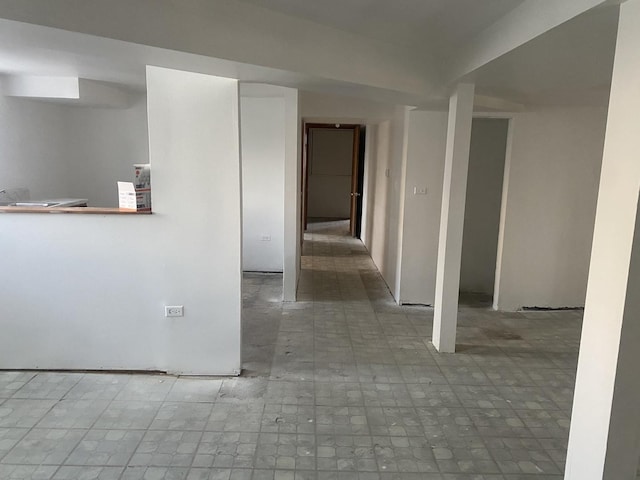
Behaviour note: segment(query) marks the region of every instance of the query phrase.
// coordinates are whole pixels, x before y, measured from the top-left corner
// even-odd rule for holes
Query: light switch
[[[426,195],[427,193],[427,188],[425,187],[419,187],[415,186],[413,191],[414,195]]]
[[[385,175],[386,177],[390,177],[390,169],[388,168],[386,169],[385,170]]]

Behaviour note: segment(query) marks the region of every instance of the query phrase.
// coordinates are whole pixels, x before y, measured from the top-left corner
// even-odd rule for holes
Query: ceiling
[[[4,75],[61,76],[77,77],[114,84],[134,92],[143,92],[146,88],[146,64],[232,78],[249,83],[264,83],[340,95],[357,96],[364,98],[375,98],[382,102],[412,104],[413,98],[405,97],[394,92],[316,77],[304,74],[160,48],[31,24],[0,19],[0,84]]]
[[[569,105],[574,104],[607,105],[616,42],[618,19],[618,6],[595,9],[581,15],[514,50],[479,69],[473,76],[477,91],[522,104],[539,104]]]
[[[240,1],[356,34],[372,39],[428,51],[436,56],[445,56],[513,9],[525,0],[320,0],[312,1],[290,0],[240,0]]]
[[[353,95],[393,103],[440,107],[446,105],[446,96],[415,98],[398,92],[284,70],[182,52],[37,25],[0,19],[0,74],[67,75],[125,85],[135,89],[145,89],[145,65],[149,64],[236,78],[248,82],[262,82],[335,94]],[[479,93],[523,105],[546,104],[607,104],[617,29],[618,6],[608,6],[589,11],[483,66],[472,75]],[[311,21],[379,40],[415,46],[419,54],[420,47],[446,51],[457,48],[499,17],[521,4],[520,0],[233,0],[250,6],[273,9],[283,14]]]

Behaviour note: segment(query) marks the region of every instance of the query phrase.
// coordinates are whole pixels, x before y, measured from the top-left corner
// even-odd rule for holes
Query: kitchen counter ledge
[[[59,214],[90,214],[123,215],[148,215],[153,212],[142,212],[117,208],[89,207],[29,207],[7,206],[0,206],[0,213],[36,213]]]

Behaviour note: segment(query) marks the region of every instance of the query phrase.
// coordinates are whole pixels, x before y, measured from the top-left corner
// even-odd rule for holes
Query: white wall
[[[394,114],[394,108],[392,104],[376,102],[347,96],[332,95],[306,91],[300,91],[300,113],[305,121],[316,123],[350,123],[357,124],[378,123],[392,118]]]
[[[354,130],[313,128],[309,132],[309,145],[308,210],[308,217],[345,218],[350,217],[353,158]]]
[[[392,119],[379,124],[376,132],[375,161],[369,162],[376,168],[367,168],[365,182],[368,186],[366,196],[363,201],[367,214],[365,244],[381,274],[396,300],[400,290],[399,271],[402,246],[401,231],[404,199],[402,197],[404,190],[406,159],[406,141],[405,128],[408,116],[406,106],[396,106]]]
[[[149,151],[146,98],[144,94],[131,95],[131,105],[125,109],[81,107],[66,106],[67,126],[66,145],[69,155],[66,167],[69,180],[67,196],[89,199],[89,205],[94,206],[118,207],[117,181],[134,181],[133,163],[149,163]]]
[[[0,338],[0,364],[5,368],[98,369],[154,369],[197,374],[238,374],[240,365],[241,255],[240,166],[237,81],[148,66],[150,157],[154,170],[154,215],[142,216],[0,214],[0,250],[12,253],[3,257],[3,284],[0,293],[0,316],[3,320],[3,332]],[[185,318],[165,319],[163,305],[185,305]]]
[[[640,70],[637,47],[640,40],[640,0],[625,2],[620,8],[620,18],[603,154],[585,309],[583,319],[565,474],[565,480],[600,479],[613,480],[637,477],[640,453],[640,418],[637,414],[637,407],[640,403],[640,385],[638,378],[640,331],[640,282],[640,206],[638,197],[640,182],[638,115],[640,108],[640,92],[637,87]]]
[[[392,148],[392,155],[394,168],[389,169],[392,180],[392,202],[390,212],[389,248],[388,254],[395,269],[393,283],[389,286],[394,297],[398,303],[400,298],[403,242],[403,231],[405,208],[405,195],[407,180],[407,168],[408,134],[410,107],[397,105],[393,123]]]
[[[0,189],[23,187],[29,188],[32,198],[67,197],[69,188],[69,181],[66,165],[71,153],[67,140],[67,108],[56,104],[30,100],[8,98],[0,95]]]
[[[400,302],[433,305],[435,293],[435,279],[443,182],[448,112],[420,111],[411,111],[409,121],[409,140],[406,176],[405,203],[403,229],[402,272],[401,277]],[[426,188],[426,195],[414,194],[414,188]]]
[[[375,129],[367,128],[367,135],[374,131],[376,135],[371,137],[371,143],[373,143],[375,155],[369,157],[370,162],[365,173],[365,184],[369,186],[367,193],[363,198],[364,211],[366,211],[366,224],[365,235],[362,240],[379,270],[382,270],[385,257],[387,224],[386,207],[389,201],[389,180],[385,173],[390,163],[390,139],[391,121],[383,121]]]
[[[132,102],[130,108],[120,109],[69,106],[36,100],[17,99],[0,96],[0,188],[28,187],[33,199],[57,198],[66,197],[87,198],[91,206],[118,207],[116,181],[133,181],[133,164],[149,162],[147,123],[146,98],[143,94],[131,95]]]
[[[299,93],[297,89],[283,88],[283,92],[285,100],[285,147],[284,190],[285,195],[284,210],[284,260],[283,283],[283,300],[287,302],[296,300],[298,283],[300,277],[301,261],[302,213],[302,153],[301,149],[302,135],[301,130],[302,120],[299,109]]]
[[[498,309],[514,310],[524,306],[582,306],[584,300],[590,248],[606,114],[603,109],[576,109],[566,108],[513,114],[512,132],[506,188],[508,192],[505,207],[502,253],[497,260],[502,267],[499,271]],[[405,200],[400,299],[402,303],[434,304],[435,276],[446,130],[447,113],[415,111],[410,113],[410,121]],[[413,195],[413,186],[427,186],[427,196]]]
[[[357,123],[361,124],[372,123],[378,123],[392,118],[394,113],[394,105],[387,103],[375,102],[358,98],[339,95],[330,95],[325,93],[309,92],[300,92],[300,114],[307,122],[322,123]]]
[[[378,133],[379,125],[369,123],[366,126],[363,181],[363,196],[362,209],[361,232],[360,238],[364,245],[370,245],[371,241],[373,225],[373,217],[375,200],[374,196],[375,192],[375,176],[374,174],[377,170],[377,153]]]
[[[523,307],[572,307],[584,305],[588,270],[606,120],[606,109],[602,108],[544,109],[521,114],[512,120],[513,136],[509,164],[508,190],[503,220],[503,246],[499,255],[500,269],[497,308],[504,310],[513,310]]]
[[[295,301],[300,268],[301,171],[300,148],[301,141],[300,134],[301,119],[299,115],[298,90],[264,84],[243,83],[240,88],[241,96],[241,133],[243,164],[243,269],[249,271],[283,271],[283,301]],[[271,241],[262,240],[263,236],[271,236]]]
[[[285,128],[285,99],[281,97],[255,97],[241,96],[241,128],[243,191],[243,270],[248,271],[282,272],[284,255],[284,202]]]
[[[460,291],[493,295],[500,219],[501,202],[503,189],[504,167],[509,123],[509,119],[474,118],[472,126],[465,211],[460,280]]]

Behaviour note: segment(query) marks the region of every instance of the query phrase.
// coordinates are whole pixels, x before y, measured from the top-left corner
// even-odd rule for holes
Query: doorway
[[[503,193],[504,173],[510,120],[503,118],[474,118],[472,125],[463,236],[460,282],[460,292],[467,302],[484,304],[490,303],[494,294],[502,197]]]
[[[364,126],[349,124],[334,124],[306,123],[304,127],[305,135],[305,154],[303,158],[303,214],[304,230],[307,230],[309,219],[340,220],[349,220],[349,231],[351,236],[359,238],[361,230],[364,177],[364,140],[366,135]]]

